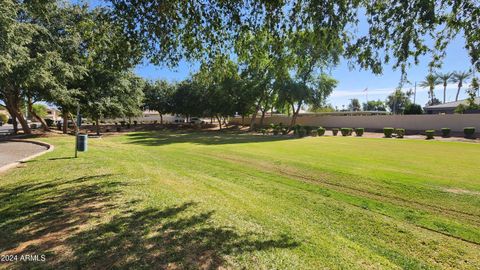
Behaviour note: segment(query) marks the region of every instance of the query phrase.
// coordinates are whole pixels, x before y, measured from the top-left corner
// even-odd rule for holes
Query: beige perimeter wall
[[[439,130],[442,128],[449,128],[453,131],[463,132],[464,127],[475,127],[477,134],[480,130],[480,114],[460,114],[438,115],[386,115],[364,116],[337,116],[313,115],[309,114],[307,115],[300,115],[297,119],[297,124],[304,125],[320,126],[328,128],[354,127],[364,128],[374,130],[379,130],[385,127],[404,128],[411,131],[423,131],[427,129],[434,129]],[[287,116],[275,116],[266,117],[264,121],[265,126],[271,123],[282,123],[286,125],[290,124],[291,118]],[[236,118],[229,121],[237,124],[241,124],[241,118]],[[245,124],[249,124],[250,119],[245,118]],[[258,124],[260,119],[258,117],[255,122]]]

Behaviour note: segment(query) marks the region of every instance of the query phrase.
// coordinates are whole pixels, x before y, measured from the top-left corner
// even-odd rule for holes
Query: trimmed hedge
[[[468,127],[464,128],[465,139],[466,138],[473,138],[475,133],[475,127]]]
[[[352,128],[342,128],[340,129],[342,136],[350,136],[352,132]]]
[[[395,130],[396,132],[397,138],[404,138],[405,133],[405,129],[401,128],[399,128]]]
[[[297,124],[295,125],[294,125],[292,129],[293,129],[294,133],[294,135],[297,135],[298,137],[298,132],[301,127],[301,126]]]
[[[356,137],[357,136],[363,136],[364,132],[364,128],[355,128]]]
[[[393,133],[394,133],[394,128],[388,127],[386,127],[383,129],[385,137],[387,138],[391,138]]]
[[[298,128],[297,132],[297,136],[301,138],[306,136],[307,132],[305,128],[303,127],[299,127],[301,128]]]
[[[442,137],[446,138],[450,137],[450,135],[451,129],[449,128],[443,128],[441,129],[442,135]]]
[[[317,132],[318,136],[323,136],[324,135],[326,130],[324,129],[326,128],[321,127],[317,129]]]
[[[333,136],[337,136],[339,129],[337,128],[333,128],[332,131]]]
[[[312,135],[310,136],[317,137],[318,133],[318,131],[316,130],[311,130],[310,134]]]
[[[312,126],[304,126],[305,132],[306,130],[306,134],[307,136],[311,135],[311,130],[312,132],[313,128]]]
[[[426,139],[434,139],[434,136],[435,130],[427,130],[425,131],[426,137]]]

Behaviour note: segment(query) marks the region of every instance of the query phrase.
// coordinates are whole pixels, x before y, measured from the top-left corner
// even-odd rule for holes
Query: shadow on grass
[[[234,228],[214,225],[212,217],[214,212],[198,210],[197,204],[192,202],[160,208],[141,208],[138,201],[126,200],[120,189],[124,183],[115,180],[116,175],[94,175],[67,180],[58,179],[46,182],[0,188],[0,254],[29,254],[46,255],[46,262],[17,262],[6,267],[12,269],[29,269],[33,268],[48,269],[140,269],[145,268],[166,269],[212,269],[225,265],[224,256],[274,248],[292,248],[299,245],[287,236],[281,235],[273,238],[252,233],[240,234]]]
[[[150,132],[137,132],[128,134],[127,136],[129,140],[128,143],[149,146],[156,146],[180,143],[189,143],[209,145],[233,144],[248,143],[256,143],[287,140],[294,138],[291,136],[256,135],[247,133],[223,131],[224,132],[214,131],[152,131]]]

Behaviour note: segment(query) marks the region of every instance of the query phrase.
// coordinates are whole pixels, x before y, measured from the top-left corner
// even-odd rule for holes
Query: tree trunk
[[[293,110],[292,120],[290,125],[290,129],[292,129],[296,122],[296,119],[299,113],[299,111],[301,107],[301,103],[300,101],[296,110],[295,109],[293,104],[292,107],[292,112]]]
[[[242,127],[244,126],[244,121],[245,117],[246,116],[242,115],[242,123],[241,121],[242,125],[241,123]]]
[[[445,84],[444,84],[443,99],[443,103],[446,103],[446,89],[447,85]]]
[[[12,120],[14,124],[14,129],[15,133],[18,132],[18,127],[16,127],[17,123],[17,119],[19,121],[25,134],[31,134],[31,130],[26,120],[23,116],[23,114],[20,109],[18,100],[11,95],[5,97],[5,101],[7,108],[11,108],[8,110],[12,117]]]
[[[14,134],[17,134],[18,132],[18,124],[17,120],[15,116],[12,116],[12,123],[14,130]]]
[[[219,129],[222,130],[222,125],[221,121],[218,116],[219,115],[215,115],[215,116],[217,120],[219,125]]]
[[[262,110],[261,113],[260,123],[260,127],[263,127],[264,120],[266,112],[266,110]]]
[[[76,121],[74,121],[73,115],[70,113],[68,113],[69,116],[73,124],[75,130],[77,130],[78,129],[79,131],[79,127],[77,125]]]
[[[257,114],[260,109],[260,105],[262,100],[259,100],[259,101],[256,106],[255,111],[253,112],[250,124],[250,126],[249,130],[252,131],[254,130],[255,122],[257,115]]]
[[[6,104],[6,108],[12,119],[12,123],[14,131],[14,134],[17,134],[18,132],[18,123],[15,115],[12,110],[8,104]]]
[[[456,92],[456,97],[455,101],[458,101],[459,95],[461,88],[461,86],[458,86],[457,93]]]
[[[62,110],[62,119],[63,117],[62,130],[63,134],[67,134],[68,130],[68,112],[64,110],[63,112]]]
[[[96,123],[96,133],[98,137],[100,134],[99,120],[97,119],[95,119]]]
[[[26,119],[24,118],[23,113],[19,110],[14,109],[14,113],[15,113],[17,118],[20,123],[25,134],[31,134],[31,130]]]
[[[163,125],[163,117],[162,113],[159,112],[160,116],[160,124]]]
[[[28,100],[28,110],[32,116],[38,120],[41,124],[45,132],[46,131],[50,131],[50,129],[44,119],[42,118],[34,112],[33,107],[33,102],[32,104],[30,97]]]

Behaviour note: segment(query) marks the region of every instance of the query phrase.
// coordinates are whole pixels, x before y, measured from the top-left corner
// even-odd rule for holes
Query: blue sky
[[[392,65],[385,65],[383,75],[375,75],[369,71],[361,71],[357,69],[351,70],[348,67],[346,61],[342,61],[339,65],[331,70],[331,75],[340,82],[337,87],[329,98],[327,102],[342,109],[342,105],[347,105],[352,98],[358,98],[361,102],[365,102],[366,96],[363,90],[368,87],[368,100],[379,99],[384,100],[398,85],[401,75],[399,70],[393,70]],[[152,65],[145,61],[145,63],[137,67],[135,71],[138,75],[148,79],[164,79],[170,81],[180,81],[186,78],[198,69],[198,63],[189,63],[182,60],[177,67],[172,69],[165,67]],[[462,37],[459,37],[448,46],[446,57],[441,72],[467,70],[471,67],[468,55],[463,45],[464,41]],[[412,88],[415,81],[420,82],[428,73],[428,67],[429,57],[422,57],[419,66],[413,66],[408,69],[408,80],[413,84],[404,86],[405,91]],[[427,89],[417,88],[417,95],[416,99],[417,103],[423,105],[427,102],[428,96]],[[456,85],[449,84],[447,90],[447,101],[454,100],[456,92]],[[441,101],[443,98],[443,90],[441,85],[436,88],[436,95]],[[366,25],[360,25],[357,30],[362,34],[367,30]],[[94,6],[102,3],[97,0],[90,0],[89,3]],[[464,84],[464,89],[461,93],[460,98],[466,98],[465,91],[467,84]]]

